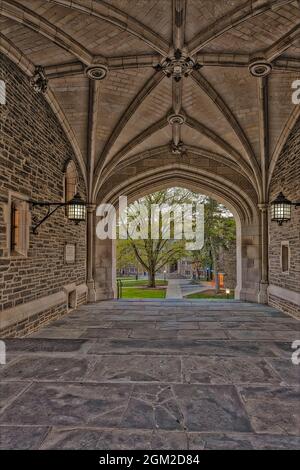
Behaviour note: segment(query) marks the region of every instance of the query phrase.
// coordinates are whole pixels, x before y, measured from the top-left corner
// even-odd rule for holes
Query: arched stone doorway
[[[9,163],[3,162],[5,177],[1,191],[0,223],[2,230],[0,249],[8,270],[17,263],[16,273],[3,282],[2,307],[8,316],[16,318],[22,304],[44,296],[48,311],[52,308],[52,289],[58,294],[56,302],[64,301],[70,284],[79,289],[81,301],[85,301],[86,281],[90,300],[111,297],[113,281],[105,282],[112,265],[111,248],[107,246],[107,263],[94,239],[96,203],[116,198],[123,192],[138,194],[168,180],[191,184],[234,208],[240,220],[241,298],[267,303],[267,291],[270,277],[269,298],[274,306],[299,315],[299,217],[294,210],[291,223],[283,228],[271,227],[267,208],[281,189],[293,201],[299,201],[298,131],[299,109],[292,101],[293,84],[300,72],[294,47],[299,26],[299,9],[294,2],[268,2],[262,7],[250,1],[245,11],[235,7],[229,2],[221,2],[221,16],[216,15],[215,2],[209,2],[210,16],[193,14],[197,0],[177,1],[165,9],[166,2],[148,1],[152,5],[147,13],[121,1],[109,12],[95,0],[84,11],[75,3],[48,2],[37,12],[33,0],[10,8],[9,2],[2,2],[0,11],[4,26],[0,43],[1,80],[5,84],[8,105],[0,105],[1,135]],[[24,261],[11,259],[8,209],[11,203],[11,193],[16,191],[23,202],[27,198],[57,201],[62,197],[63,168],[68,159],[75,160],[80,178],[80,192],[88,204],[88,233],[87,254],[84,228],[71,234],[80,245],[77,269],[64,264],[61,243],[71,239],[63,225],[55,224],[59,229],[55,254],[57,271],[52,271],[53,286],[46,282],[31,293],[31,283],[17,296],[10,290],[12,279],[24,271]],[[291,255],[295,261],[293,270],[283,276],[280,264],[280,242],[291,242]],[[254,16],[257,27],[255,38],[248,26]],[[32,240],[34,262],[41,252]],[[63,20],[67,12],[78,16],[76,21]],[[266,38],[265,25],[270,22],[271,35]],[[100,272],[104,265],[104,283],[100,287]],[[165,30],[158,25],[157,17],[169,27]],[[182,12],[180,26],[176,20],[178,12]],[[12,121],[15,127],[13,140],[10,127]],[[40,167],[31,173],[28,165]],[[39,308],[39,314],[45,310],[44,301]],[[286,156],[293,163],[287,169]],[[24,128],[29,139],[23,142]],[[51,233],[49,247],[55,239]],[[78,21],[82,23],[82,29],[78,30]],[[106,38],[108,23],[111,30]],[[49,141],[48,148],[41,144]]]
[[[225,206],[231,211],[235,218],[237,231],[237,286],[235,292],[235,298],[255,302],[260,302],[261,260],[260,261],[261,245],[259,214],[255,204],[246,199],[245,193],[239,188],[227,182],[217,178],[209,178],[209,172],[206,174],[181,163],[172,164],[168,163],[159,169],[142,171],[131,178],[127,179],[115,186],[110,183],[99,193],[97,203],[110,203],[118,208],[118,198],[122,195],[126,195],[129,203],[145,195],[159,190],[177,186],[185,188],[195,192],[206,194]],[[115,295],[115,243],[110,240],[100,240],[95,237],[95,263],[93,267],[95,287],[91,295],[91,300],[101,300],[111,298]],[[98,222],[95,217],[94,223]]]

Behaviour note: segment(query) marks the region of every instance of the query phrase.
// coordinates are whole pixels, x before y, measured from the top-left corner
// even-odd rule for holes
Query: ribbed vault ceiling
[[[112,172],[123,171],[138,154],[143,160],[148,150],[169,146],[183,164],[188,163],[188,155],[193,147],[195,154],[233,165],[245,187],[245,179],[256,194],[258,203],[267,200],[267,181],[291,126],[299,114],[291,99],[293,81],[300,76],[300,2],[284,0],[105,0],[22,0],[12,1],[1,0],[0,5],[0,50],[20,65],[28,75],[33,75],[36,66],[42,65],[49,80],[47,99],[58,113],[83,169],[88,188],[89,200],[94,200],[102,184],[106,184]],[[188,76],[176,81],[155,67],[168,57],[172,59],[177,48],[201,67],[194,68]],[[255,59],[272,65],[272,71],[268,76],[257,78],[250,73],[249,66]],[[98,81],[89,79],[86,74],[86,66],[107,66],[106,78]],[[172,125],[168,119],[169,114],[184,116],[183,125]]]

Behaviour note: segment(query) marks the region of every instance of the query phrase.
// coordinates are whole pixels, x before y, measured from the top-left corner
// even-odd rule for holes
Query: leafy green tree
[[[225,207],[208,197],[194,193],[188,190],[180,188],[173,188],[167,190],[154,193],[142,198],[137,202],[143,204],[146,209],[145,216],[141,218],[143,227],[138,228],[148,236],[143,239],[136,239],[129,234],[129,240],[118,240],[117,249],[117,264],[119,268],[129,265],[140,265],[148,274],[148,287],[155,287],[155,279],[156,273],[163,269],[167,264],[175,262],[187,256],[193,260],[199,275],[201,267],[210,266],[215,273],[216,290],[219,291],[219,257],[221,249],[228,249],[230,245],[235,239],[235,221],[231,214]],[[181,217],[180,210],[176,216],[176,209],[182,204],[188,204],[193,202],[205,204],[204,220],[205,235],[203,248],[198,251],[185,251],[185,239],[179,240],[174,239],[174,229],[179,220],[175,217]],[[161,206],[168,203],[174,210],[171,225],[170,235],[167,239],[165,231],[169,227],[163,227],[161,219],[159,223],[160,228],[158,237],[152,237],[151,230],[151,213],[150,208],[154,205]],[[129,221],[134,220],[139,210],[139,205],[132,204],[129,209],[127,216]]]
[[[219,260],[220,252],[223,249],[228,249],[236,237],[236,228],[235,221],[231,213],[222,205],[210,198],[206,198],[205,203],[205,240],[203,250],[193,252],[192,255],[195,263],[203,263],[202,267],[209,265],[215,274],[215,288],[217,292],[220,290],[218,273],[220,272]]]
[[[120,270],[125,268],[129,268],[133,266],[136,266],[136,268],[140,268],[140,266],[132,249],[131,244],[129,241],[125,240],[119,240],[117,243],[117,269]]]
[[[148,234],[148,238],[138,240],[131,237],[129,232],[129,240],[118,240],[117,251],[118,264],[120,267],[122,258],[130,261],[135,258],[136,260],[148,274],[148,287],[155,287],[155,279],[156,273],[163,269],[168,264],[177,261],[184,256],[186,253],[184,240],[178,240],[174,239],[174,230],[176,223],[176,210],[181,204],[190,202],[191,194],[189,191],[179,188],[174,188],[154,193],[140,199],[138,202],[143,204],[146,209],[146,214],[143,220],[144,225],[143,229]],[[157,237],[153,239],[151,232],[151,213],[150,208],[154,205],[161,206],[164,204],[170,204],[174,210],[170,228],[170,238],[167,239],[165,231],[169,227],[164,227],[160,217],[159,224],[159,233]],[[128,222],[135,218],[138,211],[138,206],[131,205],[128,214]]]

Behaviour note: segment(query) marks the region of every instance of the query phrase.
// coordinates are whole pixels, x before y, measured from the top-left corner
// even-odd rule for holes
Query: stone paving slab
[[[122,300],[83,306],[26,338],[6,340],[9,362],[0,368],[0,448],[33,449],[41,448],[119,449],[295,449],[300,447],[299,403],[300,367],[291,363],[291,342],[300,338],[300,322],[269,307],[241,302],[165,301],[134,302]]]
[[[0,426],[0,450],[34,450],[40,448],[50,430],[50,427],[29,426],[25,426]]]
[[[106,429],[43,427],[32,426],[0,426],[0,449],[24,449],[28,450],[35,449],[96,450],[126,450],[130,449],[145,450],[216,450],[251,450],[255,449],[264,450],[300,450],[300,437],[290,436],[282,436],[265,434],[259,435],[247,433],[205,433],[155,430],[142,430]]]
[[[296,335],[296,332],[300,332],[300,321],[286,319],[284,320],[272,319],[272,322],[267,320],[259,321],[254,321],[250,323],[242,321],[242,322],[233,321],[223,322],[224,321],[219,322],[220,328],[227,329],[236,329],[245,330],[252,331],[250,330],[280,331],[284,331],[288,330],[292,332]],[[199,322],[200,328],[204,326],[209,328],[210,322]],[[211,322],[212,324],[215,322]]]
[[[48,352],[57,353],[61,352],[70,353],[78,352],[86,342],[85,340],[69,339],[62,339],[34,338],[28,338],[5,339],[6,349],[8,353],[27,353]]]
[[[93,384],[61,383],[34,383],[23,393],[21,397],[16,398],[13,403],[6,408],[0,416],[0,424],[9,424],[16,425],[22,423],[26,425],[35,425],[39,426],[48,425],[87,425],[115,427],[119,426],[123,415],[127,408],[129,399],[132,391],[132,385],[122,384]]]
[[[290,359],[267,359],[268,364],[270,365],[275,372],[279,375],[281,380],[281,384],[286,385],[300,385],[300,367],[293,365]]]
[[[105,383],[110,382],[124,383],[137,382],[153,382],[215,384],[276,384],[291,385],[299,383],[300,371],[290,361],[275,359],[200,356],[138,355],[112,355],[80,357],[52,356],[39,356],[17,357],[8,365],[0,371],[0,379],[3,383],[11,381],[50,381],[67,382],[72,381]]]
[[[245,405],[247,413],[250,418],[251,424],[255,432],[259,433],[282,434],[286,434],[300,436],[300,404],[299,400],[300,394],[299,384],[297,387],[271,387],[267,388],[258,386],[243,387],[239,387],[239,392]]]
[[[121,328],[123,329],[111,328],[87,328],[81,336],[81,338],[88,338],[86,339],[93,338],[128,338],[130,335],[131,330],[129,329]]]
[[[262,450],[299,450],[300,446],[300,437],[281,436],[271,435],[242,434],[224,433],[216,434],[212,433],[208,434],[200,433],[189,433],[188,436],[189,449],[192,450],[204,449],[209,450],[225,450],[229,449],[234,450],[251,450],[255,449]]]
[[[106,450],[110,449],[119,450],[126,450],[130,449],[143,450],[150,450],[155,441],[153,438],[153,433],[148,431],[136,430],[102,429],[104,430],[80,429],[60,429],[54,428],[43,445],[41,449],[61,449],[75,450],[79,449],[86,450]]]
[[[281,356],[285,351],[281,348],[288,346],[283,343],[260,342],[219,340],[205,340],[189,339],[185,340],[179,339],[171,339],[158,340],[140,339],[128,338],[130,339],[107,340],[91,343],[88,353],[96,355],[109,354],[126,354],[130,355],[134,354],[157,355],[182,355],[184,354],[210,356],[214,355],[223,356],[255,356],[268,357]]]
[[[198,357],[199,356],[191,357],[182,357],[182,365],[183,381],[190,383],[227,384],[280,384],[281,378],[271,366],[267,363],[265,359],[242,358]]]
[[[179,321],[175,320],[171,320],[169,321],[159,321],[157,327],[158,328],[162,330],[176,330],[185,329],[192,330],[199,329],[199,325],[198,322]]]
[[[229,338],[236,340],[253,340],[255,341],[259,339],[265,340],[269,340],[286,341],[293,342],[297,336],[294,331],[284,331],[270,330],[272,331],[264,330],[257,330],[253,329],[249,330],[242,330],[228,330]]]
[[[125,355],[119,356],[104,356],[97,359],[94,369],[89,376],[89,380],[101,382],[158,382],[177,383],[181,382],[181,361],[180,357],[164,356],[165,357],[151,356],[132,356],[129,358]]]
[[[167,384],[149,385],[138,384],[134,386],[127,408],[121,420],[121,427],[139,429],[155,429],[174,430],[185,430],[184,418],[177,399],[171,386]]]
[[[190,431],[227,432],[233,431],[240,432],[249,432],[252,430],[249,419],[238,394],[235,387],[227,385],[218,385],[214,386],[206,385],[187,385],[174,385],[174,391],[175,395],[178,399],[180,407],[182,411],[186,428]]]
[[[133,328],[130,333],[129,336],[130,338],[141,339],[173,339],[178,337],[178,330],[161,330],[153,328],[147,328],[149,329],[141,328]]]
[[[52,339],[50,338],[61,339],[78,339],[83,335],[83,331],[84,331],[83,327],[79,328],[65,328],[57,326],[55,327],[46,327],[39,331],[32,334],[30,338],[47,338]]]
[[[0,385],[0,411],[2,410],[13,401],[13,399],[17,397],[27,388],[29,384],[27,383],[23,383],[15,381],[15,382],[10,383],[6,383],[1,380]]]
[[[192,331],[179,329],[178,331],[177,329],[177,338],[180,339],[188,339],[186,338],[193,339],[227,339],[229,338],[228,334],[225,330],[217,329],[216,330],[212,329],[201,329]]]
[[[3,370],[0,369],[0,380],[3,381],[17,380],[48,381],[52,381],[54,380],[59,382],[72,381],[83,381],[93,367],[96,361],[91,358],[87,358],[83,357],[79,358],[75,357],[58,357],[48,356],[44,357],[36,356],[31,357],[18,357],[15,361],[11,363]]]

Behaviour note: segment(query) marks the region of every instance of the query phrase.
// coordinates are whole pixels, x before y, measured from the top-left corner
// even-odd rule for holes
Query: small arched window
[[[70,160],[67,165],[65,171],[65,202],[67,202],[71,200],[77,192],[78,181],[78,177],[76,167],[74,161]]]

